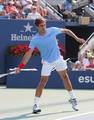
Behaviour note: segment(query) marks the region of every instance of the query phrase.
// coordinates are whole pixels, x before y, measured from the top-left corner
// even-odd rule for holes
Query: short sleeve
[[[52,29],[52,33],[55,35],[61,34],[62,32],[60,28],[54,27]]]
[[[29,48],[34,49],[35,48],[35,44],[34,40],[31,40],[29,46]]]

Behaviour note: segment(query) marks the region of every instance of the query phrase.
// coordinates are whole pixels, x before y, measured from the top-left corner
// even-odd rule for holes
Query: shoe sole
[[[41,109],[37,110],[35,110],[34,109],[33,114],[37,114],[41,112]]]
[[[76,108],[72,107],[74,111],[79,111],[79,109],[74,109]]]

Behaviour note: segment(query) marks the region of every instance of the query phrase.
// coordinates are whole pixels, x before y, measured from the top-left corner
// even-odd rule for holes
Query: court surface
[[[35,89],[11,89],[4,87],[0,87],[0,120],[94,120],[94,90],[75,90],[75,92],[78,98],[79,107],[79,111],[75,112],[71,107],[70,103],[68,102],[69,98],[69,95],[67,91],[66,90],[58,89],[45,89],[41,98],[40,103],[42,111],[40,114],[32,114],[32,109],[33,101],[34,97]]]

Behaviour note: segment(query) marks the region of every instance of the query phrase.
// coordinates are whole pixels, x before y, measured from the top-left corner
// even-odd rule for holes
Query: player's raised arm
[[[82,38],[80,38],[75,34],[73,34],[75,33],[68,29],[61,29],[62,32],[65,33],[70,36],[74,38],[75,40],[81,44],[85,42],[86,41]]]

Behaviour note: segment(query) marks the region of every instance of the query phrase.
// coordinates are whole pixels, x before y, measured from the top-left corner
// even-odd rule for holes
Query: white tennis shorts
[[[67,68],[67,64],[66,60],[63,59],[63,57],[60,57],[59,59],[51,63],[49,63],[45,61],[43,61],[43,64],[41,72],[41,76],[49,76],[53,70],[54,68],[56,71],[60,71],[68,69]]]

